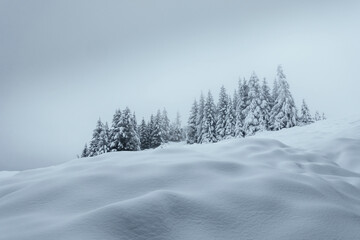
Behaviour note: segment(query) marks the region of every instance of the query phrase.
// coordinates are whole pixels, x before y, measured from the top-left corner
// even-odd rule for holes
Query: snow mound
[[[56,166],[19,172],[0,172],[0,239],[8,240],[19,239],[130,239],[134,240],[147,239],[196,239],[200,240],[221,239],[359,239],[360,232],[360,121],[329,120],[302,127],[298,127],[277,132],[265,132],[251,138],[226,140],[215,144],[193,145],[174,144],[150,151],[109,153],[94,158],[78,159]]]

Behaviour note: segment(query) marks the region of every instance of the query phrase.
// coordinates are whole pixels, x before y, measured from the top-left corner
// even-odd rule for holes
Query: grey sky
[[[149,1],[126,0],[121,1],[109,0],[105,1],[73,0],[52,1],[48,0],[1,0],[0,8],[0,170],[22,169],[49,165],[74,158],[81,150],[84,143],[90,139],[98,117],[110,122],[115,109],[128,106],[137,113],[138,120],[151,114],[159,108],[166,107],[172,119],[178,110],[185,121],[193,99],[203,91],[212,90],[215,98],[222,83],[232,93],[239,77],[249,77],[254,69],[260,78],[266,77],[272,83],[278,63],[282,64],[298,106],[302,98],[306,99],[311,110],[319,109],[331,116],[351,113],[360,101],[358,74],[360,50],[360,1],[227,1],[191,0],[173,1],[169,0]]]

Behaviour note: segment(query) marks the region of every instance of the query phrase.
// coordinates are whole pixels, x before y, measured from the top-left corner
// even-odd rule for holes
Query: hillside
[[[130,239],[135,240],[146,239],[203,240],[220,239],[285,239],[359,239],[360,232],[360,118],[324,120],[305,127],[296,127],[275,132],[265,132],[249,138],[227,140],[214,144],[192,145],[172,144],[153,150],[110,153],[91,158],[76,159],[60,165],[18,172],[0,172],[0,240],[33,239],[39,240],[58,239]]]

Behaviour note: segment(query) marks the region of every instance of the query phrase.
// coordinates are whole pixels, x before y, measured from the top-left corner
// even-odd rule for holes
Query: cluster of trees
[[[304,99],[299,115],[294,100],[290,91],[288,82],[281,66],[279,65],[273,87],[271,91],[265,79],[261,82],[255,73],[252,74],[249,80],[239,80],[238,89],[235,90],[232,96],[228,95],[223,85],[220,90],[219,99],[216,106],[210,90],[205,98],[202,93],[198,102],[195,100],[192,106],[188,120],[187,135],[187,144],[216,142],[224,139],[236,137],[243,137],[253,135],[257,132],[268,130],[272,131],[301,125],[305,125],[326,118],[323,113],[322,118],[317,111],[313,118]]]
[[[82,152],[81,157],[90,157],[102,154],[107,152],[124,151],[136,151],[158,147],[162,144],[170,141],[177,142],[185,140],[185,133],[181,126],[180,116],[178,112],[175,121],[171,123],[167,115],[167,111],[164,109],[161,113],[159,109],[156,115],[151,115],[150,120],[146,122],[143,118],[140,125],[137,124],[135,113],[132,113],[128,107],[122,111],[117,109],[113,117],[111,128],[109,128],[107,123],[104,123],[99,119],[93,133],[92,139],[88,146],[86,143]]]
[[[313,117],[304,99],[299,114],[282,68],[280,65],[271,91],[265,78],[261,83],[254,71],[249,80],[239,80],[238,88],[234,92],[232,96],[228,94],[224,86],[221,87],[217,106],[210,91],[205,98],[202,93],[199,100],[193,102],[185,132],[181,125],[180,116],[178,112],[175,122],[170,123],[166,110],[158,110],[156,115],[151,115],[149,122],[142,119],[141,124],[137,124],[135,113],[131,113],[129,107],[122,111],[118,110],[114,114],[111,129],[107,123],[103,124],[99,118],[89,145],[85,144],[81,157],[91,157],[108,152],[119,151],[135,151],[154,148],[170,141],[177,142],[186,140],[188,144],[217,142],[223,139],[251,136],[260,131],[274,131],[286,128],[305,125],[325,119],[325,114],[320,115],[317,110]]]

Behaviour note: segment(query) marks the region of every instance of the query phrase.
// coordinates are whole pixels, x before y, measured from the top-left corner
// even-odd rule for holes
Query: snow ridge
[[[137,152],[122,152],[108,153],[91,158],[77,159],[57,166],[12,173],[0,173],[0,239],[13,240],[18,239],[170,239],[285,239],[357,239],[360,234],[360,121],[345,121],[327,120],[310,125],[273,132],[265,132],[249,138],[225,140],[217,143],[197,145],[170,144],[162,148]]]

